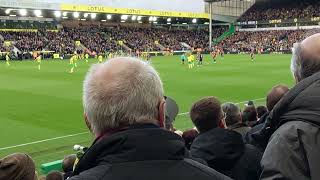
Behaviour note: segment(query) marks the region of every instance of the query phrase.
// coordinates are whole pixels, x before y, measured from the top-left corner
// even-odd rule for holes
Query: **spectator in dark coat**
[[[36,180],[37,178],[34,161],[31,158],[31,157],[26,154],[19,153],[15,153],[7,156],[2,159],[0,159],[0,180]]]
[[[265,124],[265,122],[269,116],[269,113],[271,110],[272,111],[274,107],[289,90],[289,88],[285,85],[279,85],[275,86],[269,91],[267,95],[266,102],[268,110],[268,112],[260,118],[256,125],[245,135],[245,139],[244,139],[246,143],[251,144],[255,146],[261,150],[263,152],[264,152],[271,134],[266,133],[265,129],[268,128]]]
[[[76,156],[75,154],[71,154],[73,155],[69,155],[64,158],[62,164],[62,169],[64,173],[64,179],[66,179],[70,176],[71,176],[73,169],[73,167],[77,157]]]
[[[253,146],[244,144],[241,135],[237,132],[225,129],[224,117],[219,100],[213,97],[209,97],[200,100],[193,105],[191,109],[190,114],[192,121],[199,131],[200,133],[191,145],[191,155],[197,158],[201,158],[207,161],[208,165],[212,168],[236,180],[258,180],[261,172],[260,164],[260,160],[263,154]]]
[[[320,88],[319,84],[320,80],[320,33],[309,37],[300,43],[295,44],[293,51],[293,55],[291,65],[291,69],[297,84],[277,103],[266,122],[271,133],[273,132],[261,162],[263,169],[261,176],[261,180],[282,179],[299,180],[303,179],[308,180],[316,180],[320,179],[320,170],[319,172],[320,161]]]
[[[193,180],[220,180],[229,178],[218,172],[193,160],[186,156],[186,149],[182,138],[178,135],[164,129],[165,113],[165,102],[163,96],[163,90],[162,83],[158,74],[152,66],[146,62],[133,58],[122,58],[110,59],[107,63],[94,65],[90,70],[84,82],[84,92],[83,99],[85,119],[87,125],[96,138],[92,145],[85,153],[77,164],[74,170],[73,175],[69,180],[118,180],[123,179],[174,180],[178,179]]]
[[[46,180],[64,180],[64,177],[62,173],[58,171],[52,171],[46,176]]]
[[[257,113],[256,109],[254,105],[249,105],[245,107],[242,114],[242,121],[250,127],[252,127],[257,121]]]
[[[225,114],[226,114],[225,121],[228,129],[235,131],[239,133],[244,137],[245,135],[251,128],[242,122],[242,118],[240,108],[236,105],[232,103],[225,103],[222,105],[222,109]]]
[[[259,119],[265,114],[269,111],[268,110],[266,106],[259,106],[256,108],[257,114],[258,119]]]

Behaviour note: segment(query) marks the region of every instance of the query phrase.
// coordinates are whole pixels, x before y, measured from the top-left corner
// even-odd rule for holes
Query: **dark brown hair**
[[[221,104],[219,100],[217,98],[213,97],[206,97],[194,103],[190,111],[190,116],[193,123],[196,126],[200,133],[202,133],[212,129],[218,127],[222,117],[222,113]]]

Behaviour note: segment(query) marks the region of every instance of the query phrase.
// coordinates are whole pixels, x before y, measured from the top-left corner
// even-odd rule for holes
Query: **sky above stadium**
[[[85,5],[96,6],[103,6],[117,8],[127,8],[142,9],[164,11],[176,11],[187,12],[204,13],[204,0],[0,0],[0,6],[11,7],[18,7],[27,8],[34,7],[32,8],[51,9],[59,9],[61,4]]]

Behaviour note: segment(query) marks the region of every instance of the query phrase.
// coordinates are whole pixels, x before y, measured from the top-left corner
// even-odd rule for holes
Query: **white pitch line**
[[[80,133],[79,133],[68,135],[53,138],[45,139],[41,140],[27,143],[17,145],[9,146],[1,148],[0,147],[0,151],[14,148],[26,146],[40,143],[45,142],[51,141],[53,140],[62,139],[70,137],[72,137],[88,133],[90,132],[82,132]],[[182,115],[189,114],[189,112],[185,112],[183,113],[179,113],[178,116]],[[259,98],[257,99],[252,99],[252,101],[262,100],[266,98]],[[244,103],[249,101],[247,100],[248,101],[244,101],[236,103],[234,104],[239,104]]]
[[[2,150],[10,149],[18,147],[26,146],[29,145],[36,144],[40,143],[54,140],[61,139],[65,138],[70,137],[76,136],[88,133],[90,132],[81,132],[83,133],[79,133],[68,135],[58,137],[46,139],[32,142],[22,144],[10,146],[6,147],[0,148],[0,152]]]

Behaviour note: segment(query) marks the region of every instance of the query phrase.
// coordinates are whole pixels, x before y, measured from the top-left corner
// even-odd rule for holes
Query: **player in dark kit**
[[[203,56],[200,51],[198,52],[197,53],[197,57],[198,65],[202,65],[203,60]]]

